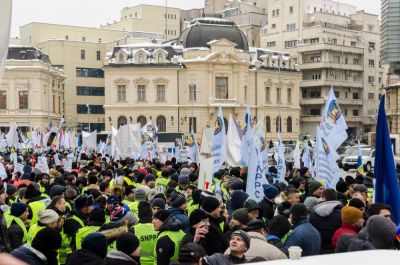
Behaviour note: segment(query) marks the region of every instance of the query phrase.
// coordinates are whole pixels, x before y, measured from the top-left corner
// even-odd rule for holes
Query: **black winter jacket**
[[[68,260],[67,265],[106,265],[105,261],[100,257],[97,255],[87,250],[83,249],[80,249],[72,253]]]
[[[20,247],[11,252],[11,255],[24,262],[30,265],[46,265],[47,263],[47,259],[44,254],[39,251],[28,245],[24,245]]]
[[[205,241],[208,242],[213,242],[209,244],[205,244],[205,250],[207,255],[211,255],[217,253],[224,253],[229,246],[229,243],[225,235],[220,227],[220,224],[221,220],[208,215],[208,216],[210,223],[209,231],[207,235],[205,237]]]
[[[7,230],[7,233],[10,241],[11,247],[12,251],[13,250],[23,245],[23,241],[24,233],[21,227],[14,221],[13,221]]]

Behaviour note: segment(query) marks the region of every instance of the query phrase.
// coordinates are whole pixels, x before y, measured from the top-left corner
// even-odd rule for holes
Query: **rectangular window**
[[[244,98],[246,102],[247,100],[247,86],[244,86]]]
[[[337,39],[336,38],[332,38],[331,43],[335,45],[337,44]]]
[[[312,60],[310,61],[314,63],[321,62],[321,57],[319,56],[312,56],[310,59]]]
[[[276,11],[274,10],[272,10],[272,15],[273,17],[276,16]]]
[[[7,109],[7,92],[5,91],[0,91],[0,109]]]
[[[65,40],[68,40],[69,38],[69,36],[67,35],[65,35]]]
[[[358,44],[357,43],[353,41],[351,41],[351,46],[354,47]]]
[[[272,25],[271,23],[271,28],[274,29],[276,28],[276,24],[274,22]]]
[[[368,93],[368,99],[373,100],[374,100],[375,94],[373,93]]]
[[[54,94],[52,98],[54,99],[52,101],[53,105],[53,109],[52,109],[54,113],[56,109],[56,97]]]
[[[191,84],[190,86],[189,84],[189,100],[192,101],[196,101],[197,99],[197,95],[196,86],[195,84]]]
[[[369,49],[374,50],[375,48],[375,43],[371,42],[369,42],[368,45],[369,45]]]
[[[292,103],[292,90],[293,89],[289,88],[287,90],[287,101],[288,103]]]
[[[189,131],[191,131],[193,127],[193,132],[196,133],[197,133],[197,118],[195,117],[189,117]]]
[[[294,8],[292,7],[294,6],[290,6],[289,9],[289,13],[293,13]]]
[[[20,91],[19,94],[19,109],[28,109],[28,92],[26,91]]]
[[[316,116],[320,116],[321,110],[319,109],[311,109],[310,111],[310,115]]]
[[[81,50],[81,56],[80,54],[81,60],[85,60],[85,50]]]
[[[216,84],[215,97],[218,99],[228,99],[228,78],[226,77],[216,77]]]
[[[369,32],[373,32],[374,27],[372,26],[374,25],[368,25],[368,30]]]
[[[292,24],[287,24],[287,31],[291,31],[296,29],[296,24],[294,23],[290,23]]]
[[[270,97],[270,87],[265,87],[265,102],[269,103],[271,102]]]
[[[340,92],[338,91],[334,91],[335,97],[338,98],[340,97]]]
[[[276,12],[276,16],[279,16],[279,9],[277,9]]]
[[[117,86],[118,100],[120,102],[126,102],[126,85],[119,85]]]
[[[103,114],[105,113],[103,105],[89,105],[89,110],[86,104],[78,104],[77,107],[77,113],[80,114]]]
[[[145,92],[146,86],[144,85],[138,85],[137,88],[137,101],[142,102],[146,101],[146,96]]]
[[[285,41],[285,48],[292,48],[296,47],[297,43],[297,40],[293,40],[291,41]]]
[[[357,92],[353,92],[353,99],[361,99],[359,97],[359,93]]]
[[[86,41],[86,39],[83,35],[82,40],[82,41]]]
[[[312,80],[320,80],[321,78],[321,74],[319,73],[313,73],[312,76]]]
[[[100,51],[96,51],[96,58],[98,61],[101,60],[101,52]]]
[[[267,42],[267,47],[275,47],[276,45],[276,41],[271,41],[273,42]]]
[[[374,81],[374,76],[368,76],[368,81],[369,83],[373,83]]]
[[[166,101],[165,100],[165,85],[157,85],[157,101],[162,102]]]
[[[374,66],[374,60],[370,59],[369,60],[369,66]]]
[[[104,91],[105,91],[104,87],[93,87],[77,86],[76,89],[76,95],[85,96],[103,96],[105,95]]]
[[[353,58],[353,64],[356,65],[360,65],[360,60],[357,58]]]
[[[359,112],[358,109],[353,109],[353,116],[359,116]]]
[[[276,100],[277,103],[281,103],[281,88],[278,87],[277,89]]]
[[[89,77],[100,78],[104,78],[104,71],[100,69],[90,68],[76,68],[76,77]]]
[[[314,38],[310,39],[311,44],[314,44],[319,43],[319,38]]]
[[[58,113],[61,113],[61,96],[58,96]]]
[[[345,64],[348,64],[349,60],[346,56],[345,60]]]

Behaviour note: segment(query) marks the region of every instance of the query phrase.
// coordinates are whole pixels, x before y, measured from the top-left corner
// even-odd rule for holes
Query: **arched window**
[[[159,132],[166,132],[166,118],[163,116],[158,116],[156,122],[158,129]]]
[[[138,61],[139,63],[143,63],[144,62],[144,58],[143,53],[139,53],[139,57]]]
[[[145,116],[139,116],[137,119],[137,123],[140,123],[142,128],[144,126],[147,124],[147,120]]]
[[[282,130],[281,118],[278,116],[276,119],[276,125],[275,123],[276,127],[276,132],[282,132],[281,128]]]
[[[265,120],[265,124],[266,132],[271,132],[271,118],[268,116],[266,116]]]
[[[164,62],[163,61],[163,56],[160,52],[157,56],[157,59],[158,63]]]
[[[292,118],[289,116],[287,119],[287,132],[290,132],[291,134],[292,130]]]
[[[124,116],[119,116],[117,121],[118,123],[118,128],[122,125],[126,125],[127,123],[127,118]]]

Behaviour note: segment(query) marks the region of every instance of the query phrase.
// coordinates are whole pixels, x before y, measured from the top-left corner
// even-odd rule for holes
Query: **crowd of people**
[[[174,158],[163,163],[159,161],[135,161],[129,158],[117,161],[97,153],[81,154],[78,161],[72,163],[71,172],[55,161],[55,155],[62,161],[70,152],[49,151],[47,155],[48,173],[42,172],[35,167],[35,153],[18,154],[17,161],[24,165],[23,171],[15,172],[9,153],[3,153],[3,162],[7,175],[0,187],[0,251],[9,253],[17,259],[31,265],[48,264],[89,265],[116,264],[120,265],[215,264],[238,264],[283,259],[288,259],[290,246],[300,247],[304,256],[374,249],[400,249],[399,228],[391,221],[391,206],[372,202],[373,175],[370,171],[365,175],[349,176],[339,181],[334,189],[324,189],[323,183],[313,179],[308,168],[288,169],[284,183],[276,181],[276,169],[273,165],[266,176],[269,184],[263,184],[264,198],[259,202],[252,200],[246,192],[247,168],[234,167],[222,169],[214,173],[209,189],[198,189],[198,164],[177,162]]]

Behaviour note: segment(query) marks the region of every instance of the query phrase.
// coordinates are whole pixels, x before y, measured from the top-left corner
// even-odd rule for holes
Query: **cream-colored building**
[[[301,74],[295,67],[297,59],[285,53],[273,52],[264,49],[250,48],[244,35],[233,22],[211,18],[203,18],[192,21],[191,25],[181,35],[175,44],[144,44],[116,46],[106,59],[104,68],[105,76],[106,98],[105,103],[106,129],[110,130],[112,126],[116,127],[122,124],[139,122],[144,124],[151,119],[156,122],[160,132],[189,132],[192,125],[198,137],[204,127],[214,127],[219,105],[223,108],[224,117],[227,123],[230,113],[243,126],[246,106],[248,103],[256,120],[263,120],[266,126],[267,139],[277,139],[277,130],[280,123],[283,139],[298,139],[300,126],[299,89]],[[276,61],[275,65],[270,65],[270,61]]]
[[[149,32],[163,35],[165,40],[176,39],[180,34],[180,9],[171,7],[141,4],[131,7],[125,7],[121,12],[121,16],[119,21],[116,21],[100,26],[105,29],[111,29],[127,31],[136,31]]]
[[[388,80],[388,84],[385,88],[386,92],[386,103],[385,107],[388,120],[390,133],[396,134],[400,134],[400,76],[392,74]]]
[[[267,4],[268,14],[268,25],[261,29],[261,47],[274,50],[284,50],[298,56],[298,62],[304,78],[301,83],[301,96],[300,100],[301,112],[301,133],[315,136],[315,127],[319,124],[324,106],[324,99],[332,85],[349,128],[348,133],[357,136],[360,131],[366,132],[373,131],[376,123],[376,112],[383,81],[383,70],[380,66],[379,60],[380,40],[378,15],[369,14],[362,11],[356,11],[356,7],[330,0],[269,0]]]
[[[0,87],[0,128],[2,132],[6,132],[15,122],[22,132],[27,132],[31,128],[37,128],[41,129],[48,128],[49,123],[58,124],[64,112],[64,76],[63,71],[53,66],[50,61],[48,56],[37,49],[27,46],[20,46],[12,45],[9,49],[3,78]]]

